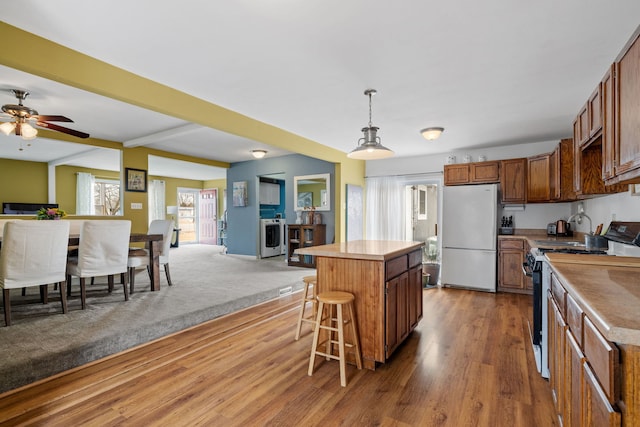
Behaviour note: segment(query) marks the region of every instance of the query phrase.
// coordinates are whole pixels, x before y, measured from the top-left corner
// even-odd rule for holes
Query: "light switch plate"
[[[141,210],[142,208],[142,203],[131,203],[131,209]]]

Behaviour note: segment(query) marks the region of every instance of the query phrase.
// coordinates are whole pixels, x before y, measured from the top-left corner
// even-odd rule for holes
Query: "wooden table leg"
[[[151,291],[160,291],[160,277],[159,258],[163,243],[161,239],[160,241],[150,241],[151,250],[149,252],[150,258],[150,262],[149,266],[151,270]]]

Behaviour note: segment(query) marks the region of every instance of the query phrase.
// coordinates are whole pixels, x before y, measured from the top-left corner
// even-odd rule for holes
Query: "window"
[[[107,216],[116,215],[120,214],[120,181],[116,180],[100,179],[96,179],[94,186],[94,198],[95,214]]]

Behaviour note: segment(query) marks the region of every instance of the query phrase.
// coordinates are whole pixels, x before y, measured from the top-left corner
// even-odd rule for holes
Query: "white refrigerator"
[[[443,214],[441,235],[442,239],[441,282],[445,287],[458,287],[492,292],[496,292],[497,244],[497,211],[498,207],[497,194],[497,184],[479,185],[445,186],[443,192]]]

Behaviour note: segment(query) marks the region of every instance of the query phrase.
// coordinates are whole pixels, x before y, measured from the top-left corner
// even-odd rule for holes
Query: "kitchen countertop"
[[[386,261],[395,257],[421,248],[425,244],[421,242],[391,241],[383,240],[357,240],[359,241],[344,242],[325,245],[313,246],[296,249],[295,253],[305,255],[322,256],[326,257],[355,259],[376,260]]]
[[[535,242],[543,240],[547,242],[543,247],[547,248],[550,247],[554,247],[553,242],[560,242],[575,241],[584,243],[585,239],[584,238],[585,234],[581,232],[574,232],[573,236],[561,236],[547,235],[546,229],[516,229],[513,235],[498,235],[498,239],[526,239],[530,247],[538,247],[542,246]]]
[[[546,256],[555,272],[567,291],[576,301],[594,323],[598,329],[609,341],[621,344],[640,346],[640,258],[632,257],[605,256],[595,255],[577,255],[557,253],[548,253]]]
[[[600,332],[610,341],[619,344],[640,346],[640,274],[640,258],[636,257],[557,253],[545,253],[546,257],[566,289],[594,323]],[[584,233],[575,232],[573,236],[548,236],[543,229],[516,230],[513,235],[498,235],[499,239],[526,239],[531,247],[540,247],[535,241],[544,240],[549,242],[543,246],[553,248],[553,242],[584,241]]]

